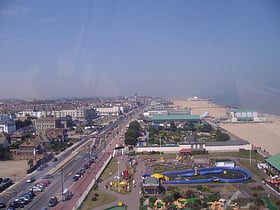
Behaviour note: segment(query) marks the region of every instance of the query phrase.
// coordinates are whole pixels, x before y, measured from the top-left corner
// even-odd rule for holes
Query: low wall
[[[180,145],[180,148],[179,146],[165,147],[167,146],[161,147],[138,147],[136,148],[136,152],[149,152],[156,151],[154,152],[172,153],[177,153],[182,149],[189,149],[191,148],[187,145],[183,146],[184,145]],[[202,148],[209,152],[238,152],[240,149],[249,150],[251,149],[251,144],[245,144],[243,145],[239,145],[221,146],[206,146]]]

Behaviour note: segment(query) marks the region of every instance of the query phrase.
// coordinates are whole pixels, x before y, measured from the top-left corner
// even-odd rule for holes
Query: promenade
[[[118,202],[123,202],[128,208],[128,210],[135,210],[139,209],[140,205],[141,189],[140,183],[141,181],[141,176],[145,169],[144,161],[138,161],[138,165],[137,165],[135,174],[134,175],[134,179],[136,182],[136,186],[132,187],[132,191],[128,194],[121,194],[119,193],[106,188],[105,186],[106,184],[114,179],[114,176],[117,176],[117,173],[111,175],[110,177],[103,181],[99,184],[99,189],[104,192],[113,196],[117,197],[117,200],[111,203],[106,204],[102,206],[94,208],[94,210],[103,210],[107,208],[109,208],[113,206],[116,206]],[[120,171],[122,171],[126,169],[126,163],[128,163],[128,157],[124,155],[125,156],[121,156],[117,157],[119,162],[120,162]]]
[[[135,187],[132,187],[132,191],[128,194],[121,194],[106,188],[105,185],[114,179],[114,177],[118,175],[117,173],[112,174],[110,177],[98,184],[100,190],[117,198],[117,200],[111,203],[98,207],[94,208],[94,210],[103,210],[117,205],[118,202],[122,202],[128,206],[128,210],[132,210],[139,209],[140,205],[141,189],[140,183],[142,174],[145,170],[144,161],[138,161],[138,162],[134,176],[134,180],[136,180],[136,184]],[[78,201],[93,179],[95,179],[98,172],[102,167],[106,161],[110,157],[110,153],[105,153],[104,155],[100,156],[100,158],[96,160],[86,172],[87,173],[71,186],[70,190],[73,194],[73,196],[70,200],[64,201],[60,201],[57,206],[51,209],[58,210],[68,210],[73,209]],[[120,171],[126,170],[126,165],[129,161],[127,155],[124,155],[116,157],[120,164],[119,166]]]

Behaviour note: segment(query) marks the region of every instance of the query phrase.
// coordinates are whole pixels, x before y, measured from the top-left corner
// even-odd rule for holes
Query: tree
[[[31,120],[29,119],[27,119],[23,121],[19,120],[15,120],[16,128],[16,129],[20,129],[21,128],[26,127],[33,124]]]
[[[224,133],[218,129],[216,131],[216,140],[219,141],[226,141],[230,139],[229,135],[225,133]]]
[[[130,145],[135,146],[137,142],[135,138],[129,136],[127,137],[126,137],[124,142],[125,142],[126,145]]]
[[[171,122],[170,125],[170,131],[175,132],[177,128],[174,122]]]
[[[141,125],[136,121],[132,121],[129,125],[129,129],[134,129],[132,130],[140,131],[141,129]]]
[[[28,163],[29,168],[32,168],[34,164],[34,160],[33,159],[29,159],[27,165]]]
[[[4,145],[0,144],[0,160],[9,160],[10,159],[10,155],[9,150],[8,148],[2,146]]]
[[[131,137],[135,138],[135,139],[139,137],[139,133],[136,131],[132,129],[129,129],[125,134],[125,138]]]

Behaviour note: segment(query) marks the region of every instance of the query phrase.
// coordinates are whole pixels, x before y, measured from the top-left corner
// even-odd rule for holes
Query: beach
[[[271,115],[265,114],[266,118],[267,118],[267,122],[257,123],[253,122],[243,123],[220,123],[219,126],[224,129],[241,138],[248,141],[253,145],[257,147],[261,147],[261,149],[267,151],[270,155],[274,155],[280,152],[280,116]],[[227,108],[221,106],[213,104],[211,100],[206,100],[208,99],[202,100],[203,99],[196,100],[192,100],[185,98],[174,98],[170,100],[172,100],[175,108],[183,109],[187,107],[191,109],[192,114],[196,114],[201,115],[206,112],[208,112],[209,116],[216,118],[220,118],[226,116]]]

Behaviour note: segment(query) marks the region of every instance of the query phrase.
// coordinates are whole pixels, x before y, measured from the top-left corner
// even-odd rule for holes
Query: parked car
[[[76,175],[72,177],[72,181],[76,181],[79,180],[80,176],[76,174]]]
[[[43,190],[43,189],[37,186],[33,186],[30,190],[30,191],[37,192],[42,192]]]
[[[2,202],[0,202],[0,210],[2,208],[6,208],[6,204]]]
[[[16,201],[14,201],[10,203],[9,206],[9,207],[18,208],[24,208],[24,204],[22,202]]]
[[[55,197],[51,197],[48,203],[49,208],[50,207],[54,207],[58,202],[57,198]]]

